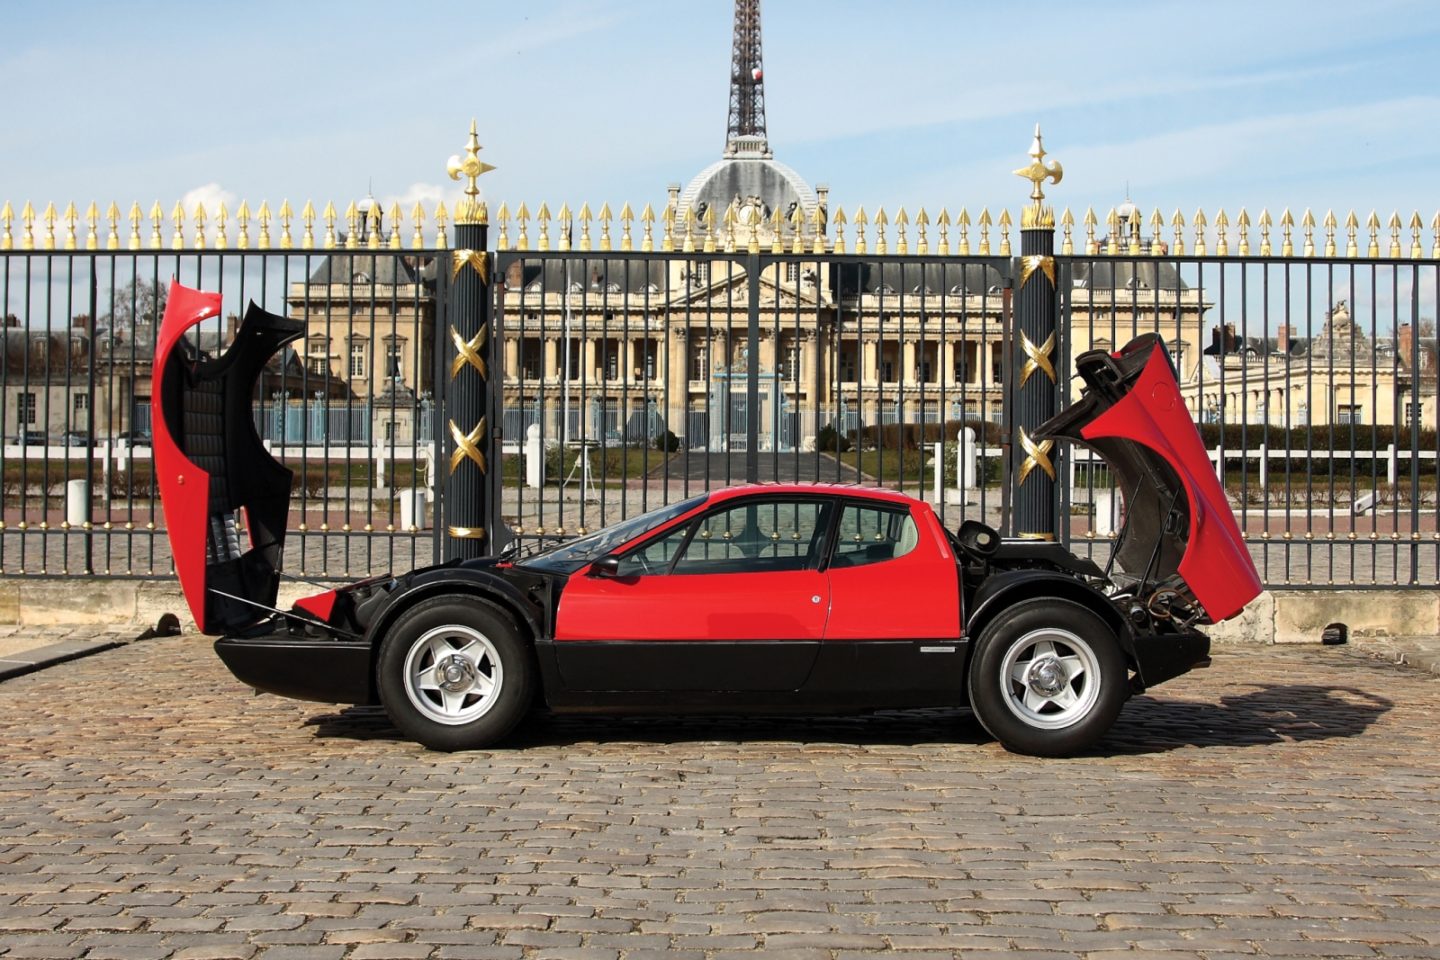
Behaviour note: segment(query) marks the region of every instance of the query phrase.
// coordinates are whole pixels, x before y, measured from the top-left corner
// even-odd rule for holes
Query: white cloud
[[[223,202],[228,211],[234,212],[238,204],[238,198],[234,193],[225,189],[214,181],[188,190],[181,198],[181,205],[187,215],[191,214],[197,205],[203,205],[208,214],[213,217]]]
[[[463,189],[459,184],[441,185],[423,182],[414,182],[400,194],[388,194],[379,198],[383,209],[388,211],[392,205],[398,203],[405,216],[409,216],[411,210],[418,201],[430,216],[438,203],[443,201],[448,209],[453,211],[455,206],[463,196]],[[484,190],[482,189],[480,198],[484,199]]]

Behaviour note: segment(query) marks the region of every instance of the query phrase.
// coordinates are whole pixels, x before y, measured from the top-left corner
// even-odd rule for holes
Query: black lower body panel
[[[372,673],[371,645],[365,642],[296,637],[282,628],[273,633],[247,637],[223,637],[215,642],[215,651],[236,678],[260,691],[290,698],[331,703],[364,704],[376,702]]]
[[[1209,666],[1210,638],[1196,631],[1188,630],[1184,632],[1135,636],[1134,643],[1139,679],[1145,688],[1152,687],[1198,667]]]
[[[542,642],[537,645],[547,705],[558,712],[645,713],[859,713],[881,709],[964,705],[966,641],[958,639],[888,641],[837,641],[817,643],[756,642]]]

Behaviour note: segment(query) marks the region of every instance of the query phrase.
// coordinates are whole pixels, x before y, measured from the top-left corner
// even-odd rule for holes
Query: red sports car
[[[843,485],[759,485],[720,490],[668,505],[532,556],[454,562],[354,583],[301,600],[289,612],[275,609],[291,474],[262,448],[250,415],[254,382],[268,356],[301,333],[300,323],[251,307],[232,347],[215,361],[195,355],[182,334],[219,310],[219,297],[177,286],[170,293],[157,351],[155,458],[176,566],[197,624],[238,679],[262,691],[317,701],[382,704],[397,727],[428,747],[453,751],[501,742],[538,702],[555,712],[860,712],[885,708],[966,705],[1007,749],[1059,756],[1091,748],[1107,733],[1130,695],[1209,663],[1209,640],[1195,627],[1235,616],[1260,590],[1259,578],[1179,392],[1161,339],[1143,335],[1115,354],[1095,350],[1076,359],[1085,396],[1042,428],[1041,434],[1085,442],[1106,457],[1126,498],[1126,520],[1105,570],[1052,542],[1005,539],[977,520],[948,531],[928,504],[887,490]],[[240,543],[240,511],[250,544]]]

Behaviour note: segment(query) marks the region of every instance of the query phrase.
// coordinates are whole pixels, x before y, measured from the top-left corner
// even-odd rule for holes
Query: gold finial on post
[[[105,213],[108,226],[106,245],[107,250],[120,250],[119,232],[120,211],[116,202],[112,200],[108,206]]]
[[[198,201],[192,214],[195,226],[195,237],[193,245],[194,249],[204,249],[206,245],[206,232],[207,212],[203,204]]]
[[[337,215],[333,202],[328,200],[321,214],[325,221],[326,227],[322,242],[325,249],[334,249],[336,245],[335,226]]]
[[[1099,254],[1099,243],[1096,237],[1096,230],[1099,220],[1092,207],[1088,207],[1083,219],[1086,234],[1085,251],[1086,256],[1095,256]]]
[[[1033,162],[1012,172],[1016,175],[1032,182],[1030,197],[1032,204],[1022,211],[1022,229],[1053,229],[1055,224],[1053,210],[1043,204],[1044,196],[1042,185],[1047,179],[1056,185],[1063,179],[1063,167],[1059,162],[1053,160],[1046,162],[1040,126],[1037,122],[1029,154]]]
[[[140,232],[143,215],[138,201],[132,201],[132,205],[129,211],[130,233],[127,245],[130,250],[141,250],[142,242]]]
[[[411,248],[416,250],[423,249],[425,244],[423,231],[425,215],[423,203],[417,199],[411,210],[411,216],[413,227],[411,239]]]
[[[613,212],[608,202],[603,202],[598,214],[601,232],[599,249],[603,252],[608,252],[612,250],[612,242],[611,233],[613,217]]]
[[[927,228],[930,221],[926,210],[923,206],[915,218],[917,234],[916,251],[917,255],[923,256],[929,254],[929,246],[927,232]]]
[[[23,228],[21,244],[21,250],[31,250],[35,249],[33,229],[36,214],[32,203],[27,200],[21,211],[21,217]]]
[[[1182,212],[1176,207],[1171,219],[1171,224],[1174,234],[1174,248],[1171,252],[1176,256],[1184,256],[1186,252],[1185,229],[1186,223]]]
[[[1192,221],[1195,233],[1194,240],[1194,252],[1196,256],[1205,256],[1207,252],[1206,237],[1207,218],[1202,208],[1198,208]]]
[[[281,204],[278,210],[278,214],[281,230],[280,249],[293,249],[293,238],[291,232],[291,225],[294,214],[293,208],[287,199],[282,198]]]
[[[858,207],[853,220],[856,230],[855,253],[860,254],[867,254],[867,244],[865,230],[869,220],[864,208]]]
[[[238,230],[237,247],[242,250],[250,248],[250,240],[249,227],[251,215],[251,210],[247,200],[242,200],[236,212]]]
[[[997,221],[1000,235],[1000,241],[999,256],[1007,257],[1012,255],[1010,236],[1009,235],[1012,222],[1008,209],[1003,209]],[[1049,226],[1053,229],[1053,210],[1049,214]]]
[[[1391,232],[1391,239],[1388,252],[1388,256],[1393,259],[1401,258],[1401,242],[1400,237],[1402,225],[1398,212],[1393,211],[1387,225]]]
[[[344,243],[345,249],[358,249],[359,243],[360,215],[356,203],[352,200],[347,206],[344,213],[347,231]]]
[[[313,228],[317,215],[312,201],[307,199],[300,213],[303,226],[302,245],[305,249],[313,249],[315,245]]]
[[[499,228],[497,243],[497,250],[506,250],[510,249],[509,228],[511,216],[507,202],[502,201],[497,211],[497,217]],[[416,209],[416,237],[420,238],[420,217],[423,217],[423,207],[417,202]],[[418,239],[413,243],[418,250],[423,245],[423,240]]]
[[[627,201],[622,206],[619,216],[621,224],[621,250],[626,252],[633,251],[633,243],[632,226],[634,219],[634,211]]]
[[[987,206],[982,211],[977,221],[980,231],[978,251],[979,256],[991,256],[989,232],[993,220]]]
[[[1315,257],[1314,231],[1317,224],[1311,209],[1307,208],[1302,217],[1301,224],[1304,236],[1302,251],[1303,257]]]
[[[1073,231],[1075,220],[1071,211],[1067,206],[1062,213],[1061,220],[1063,238],[1061,249],[1062,255],[1069,256],[1074,254]]]
[[[149,243],[151,249],[163,249],[162,226],[164,213],[159,201],[155,200],[149,214],[152,225],[152,232]]]
[[[971,224],[971,219],[967,208],[963,207],[955,221],[959,234],[957,243],[956,254],[963,257],[970,256],[971,252],[968,231]]]
[[[398,201],[392,201],[389,213],[391,220],[391,230],[387,240],[387,247],[393,250],[403,249],[402,231],[403,219],[403,211]]]
[[[1326,237],[1324,247],[1324,257],[1335,257],[1337,252],[1336,239],[1336,233],[1338,226],[1338,221],[1332,209],[1329,209],[1323,221],[1323,225]]]
[[[56,250],[56,234],[55,234],[57,215],[53,202],[48,202],[42,216],[46,226],[46,232],[43,244],[43,250]]]
[[[226,225],[229,215],[229,210],[222,200],[218,205],[216,216],[216,230],[215,245],[216,249],[228,249],[228,241]]]
[[[456,208],[454,220],[456,224],[486,224],[488,219],[485,207],[479,200],[478,177],[497,168],[480,160],[478,154],[482,148],[478,140],[476,123],[473,117],[464,156],[452,156],[447,163],[447,172],[451,179],[458,181],[462,176],[466,177],[465,197]]]
[[[271,244],[270,229],[270,223],[272,219],[272,212],[267,201],[262,200],[257,212],[257,220],[260,228],[258,248],[264,250],[270,249]]]
[[[443,201],[439,201],[436,206],[434,217],[436,224],[436,247],[442,249],[448,248],[447,222],[450,216]],[[485,206],[482,202],[480,206],[481,213],[485,214]]]
[[[171,217],[173,225],[171,249],[183,249],[185,245],[184,233],[185,221],[185,212],[182,203],[177,201],[171,212]]]
[[[654,252],[653,227],[655,216],[652,205],[647,202],[640,215],[643,231],[641,245],[641,252]]]
[[[951,218],[946,207],[942,207],[937,220],[939,235],[939,242],[937,246],[937,254],[941,256],[949,256],[951,252],[949,241],[949,228],[951,224]]]
[[[0,228],[3,228],[3,233],[0,233],[0,250],[13,250],[13,239],[11,228],[14,216],[13,206],[7,200],[0,209]]]
[[[875,244],[875,251],[877,255],[884,255],[888,253],[886,233],[886,228],[890,221],[883,207],[878,208],[872,220],[875,230],[876,237]]]
[[[78,245],[76,232],[78,219],[78,212],[73,202],[68,202],[63,217],[66,223],[66,235],[64,243],[64,250],[76,250]]]

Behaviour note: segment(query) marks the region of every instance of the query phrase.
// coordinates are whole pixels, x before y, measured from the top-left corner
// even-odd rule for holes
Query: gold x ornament
[[[489,272],[488,257],[484,251],[480,251],[468,249],[457,249],[452,252],[452,278],[457,277],[467,264],[471,266],[480,276],[483,283],[489,284]]]
[[[452,381],[467,364],[474,367],[483,380],[487,375],[487,365],[479,352],[484,346],[487,334],[487,327],[483,326],[478,330],[475,336],[468,341],[463,338],[455,328],[451,325],[450,334],[457,353],[451,364],[450,376]]]
[[[453,420],[448,421],[449,429],[456,446],[449,460],[450,473],[453,474],[467,457],[476,464],[483,475],[488,472],[484,453],[479,449],[479,444],[484,437],[486,429],[486,420],[483,416],[476,426],[467,434],[462,433]]]
[[[1057,380],[1057,375],[1051,360],[1057,337],[1053,331],[1038,349],[1022,330],[1020,336],[1021,347],[1027,358],[1022,367],[1020,382],[1022,388],[1033,373],[1038,369],[1045,372],[1053,385]]]
[[[1056,475],[1054,466],[1049,456],[1054,447],[1055,441],[1050,439],[1035,443],[1021,427],[1019,434],[1021,445],[1027,456],[1022,464],[1017,485],[1023,485],[1028,477],[1037,466],[1053,481]]]
[[[1050,280],[1052,287],[1056,285],[1055,262],[1053,256],[1045,255],[1029,255],[1021,258],[1021,279],[1019,288],[1023,289],[1026,283],[1037,270],[1041,272]]]

